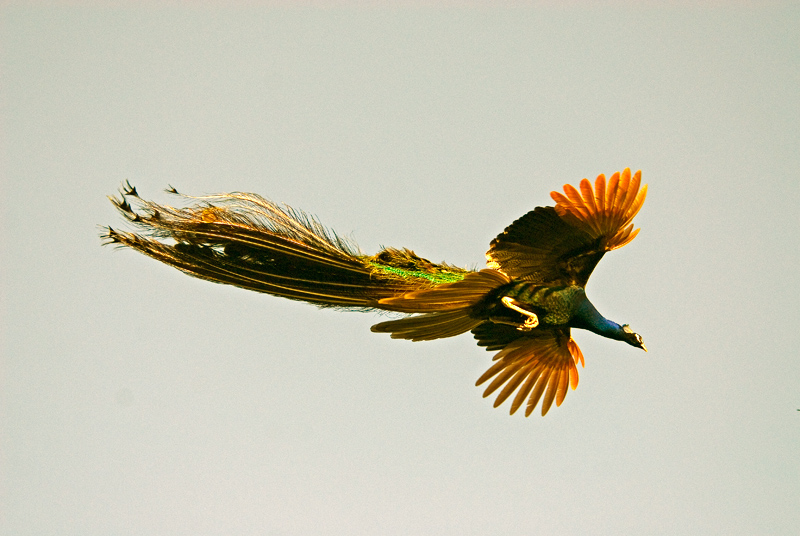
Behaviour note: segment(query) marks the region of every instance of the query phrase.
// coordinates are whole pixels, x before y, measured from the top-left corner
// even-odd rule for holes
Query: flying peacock
[[[495,408],[513,395],[509,413],[513,414],[526,402],[525,416],[529,416],[541,399],[541,414],[562,403],[569,387],[578,387],[578,363],[584,366],[584,357],[571,335],[571,328],[584,329],[647,351],[640,335],[602,316],[585,295],[585,286],[595,266],[607,251],[622,247],[637,236],[632,221],[645,200],[647,186],[640,188],[641,172],[627,169],[606,179],[601,173],[593,184],[584,178],[577,189],[565,184],[564,193],[550,192],[556,206],[538,207],[516,220],[491,242],[487,255],[487,268],[477,271],[432,262],[407,249],[385,248],[374,256],[364,255],[354,243],[333,233],[307,214],[245,192],[188,198],[194,202],[186,208],[176,208],[143,200],[128,182],[118,197],[109,197],[118,209],[138,230],[132,234],[107,227],[102,236],[110,243],[127,246],[185,272],[191,276],[326,307],[355,310],[383,310],[410,314],[404,318],[376,323],[370,330],[413,341],[445,338],[471,331],[479,345],[496,352],[493,365],[476,381],[476,386],[489,382],[483,397],[496,393]],[[180,196],[173,187],[167,191]]]

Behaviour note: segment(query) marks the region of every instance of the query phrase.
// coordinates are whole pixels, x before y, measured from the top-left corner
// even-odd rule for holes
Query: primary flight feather
[[[641,172],[627,169],[606,179],[601,173],[593,184],[584,178],[577,189],[567,184],[563,192],[550,192],[556,206],[539,207],[519,218],[492,241],[486,255],[488,268],[476,271],[431,262],[406,249],[387,248],[372,256],[363,254],[356,245],[325,228],[313,217],[253,194],[236,193],[190,198],[194,203],[182,209],[143,200],[129,183],[112,202],[138,230],[132,233],[106,228],[103,236],[110,243],[127,246],[198,278],[319,305],[347,309],[377,309],[406,313],[410,316],[373,325],[372,331],[415,341],[439,339],[471,331],[481,347],[497,352],[492,366],[478,379],[476,386],[489,382],[483,396],[496,393],[495,408],[514,395],[509,412],[513,414],[524,404],[527,417],[541,401],[541,415],[565,399],[568,388],[578,387],[577,363],[584,364],[583,355],[571,335],[571,328],[584,329],[646,350],[642,338],[626,325],[620,325],[603,317],[586,297],[585,285],[603,254],[631,242],[638,232],[631,223],[645,200],[647,185],[640,188]]]

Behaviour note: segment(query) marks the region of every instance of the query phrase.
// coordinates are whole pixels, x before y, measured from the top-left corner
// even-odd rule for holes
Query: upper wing
[[[512,326],[486,323],[472,330],[479,345],[486,346],[489,351],[501,345],[505,348],[494,356],[495,363],[475,383],[479,385],[494,377],[484,392],[484,398],[503,386],[494,403],[496,408],[516,391],[510,410],[513,415],[527,398],[526,417],[530,415],[541,398],[541,412],[544,417],[554,401],[559,407],[566,396],[568,385],[574,390],[578,383],[577,362],[584,363],[583,355],[570,335],[569,328],[543,331],[533,331],[523,336]]]
[[[631,241],[638,232],[631,222],[643,204],[647,189],[646,184],[640,191],[641,171],[632,176],[628,167],[621,174],[617,172],[607,181],[603,174],[597,177],[594,188],[586,178],[580,182],[580,191],[569,185],[564,186],[565,195],[551,191],[551,196],[557,203],[555,207],[539,207],[515,221],[493,240],[487,253],[488,267],[502,271],[512,278],[540,282],[562,282],[584,286],[595,266],[606,252],[621,247]]]

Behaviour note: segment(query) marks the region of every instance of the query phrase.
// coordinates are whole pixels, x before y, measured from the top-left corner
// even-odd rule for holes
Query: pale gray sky
[[[160,7],[0,7],[2,303],[2,364],[0,382],[0,534],[146,534],[792,534],[800,524],[800,283],[800,37],[800,9],[793,7],[623,7],[413,9],[282,7],[205,8]],[[473,386],[492,358],[468,336],[427,343],[396,341],[368,331],[377,315],[336,312],[196,280],[135,253],[100,247],[97,225],[121,223],[106,197],[128,178],[143,196],[165,201],[167,183],[191,195],[244,189],[308,211],[373,254],[380,245],[409,247],[433,260],[480,268],[490,240],[515,218],[549,201],[550,190],[627,167],[641,169],[651,191],[636,222],[643,230],[629,246],[605,256],[587,289],[601,313],[642,333],[649,353],[584,332],[575,335],[587,359],[579,387],[545,417],[510,416]]]

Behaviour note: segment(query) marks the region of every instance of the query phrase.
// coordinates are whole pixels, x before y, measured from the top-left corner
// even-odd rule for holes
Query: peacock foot
[[[526,319],[524,323],[517,328],[518,330],[523,331],[527,331],[531,330],[539,325],[538,317],[535,314],[531,313],[533,315]]]
[[[522,307],[520,303],[513,298],[508,296],[501,297],[501,302],[507,307],[524,315],[527,317],[523,324],[517,326],[517,329],[521,331],[529,331],[537,327],[539,324],[538,316],[533,312]]]

